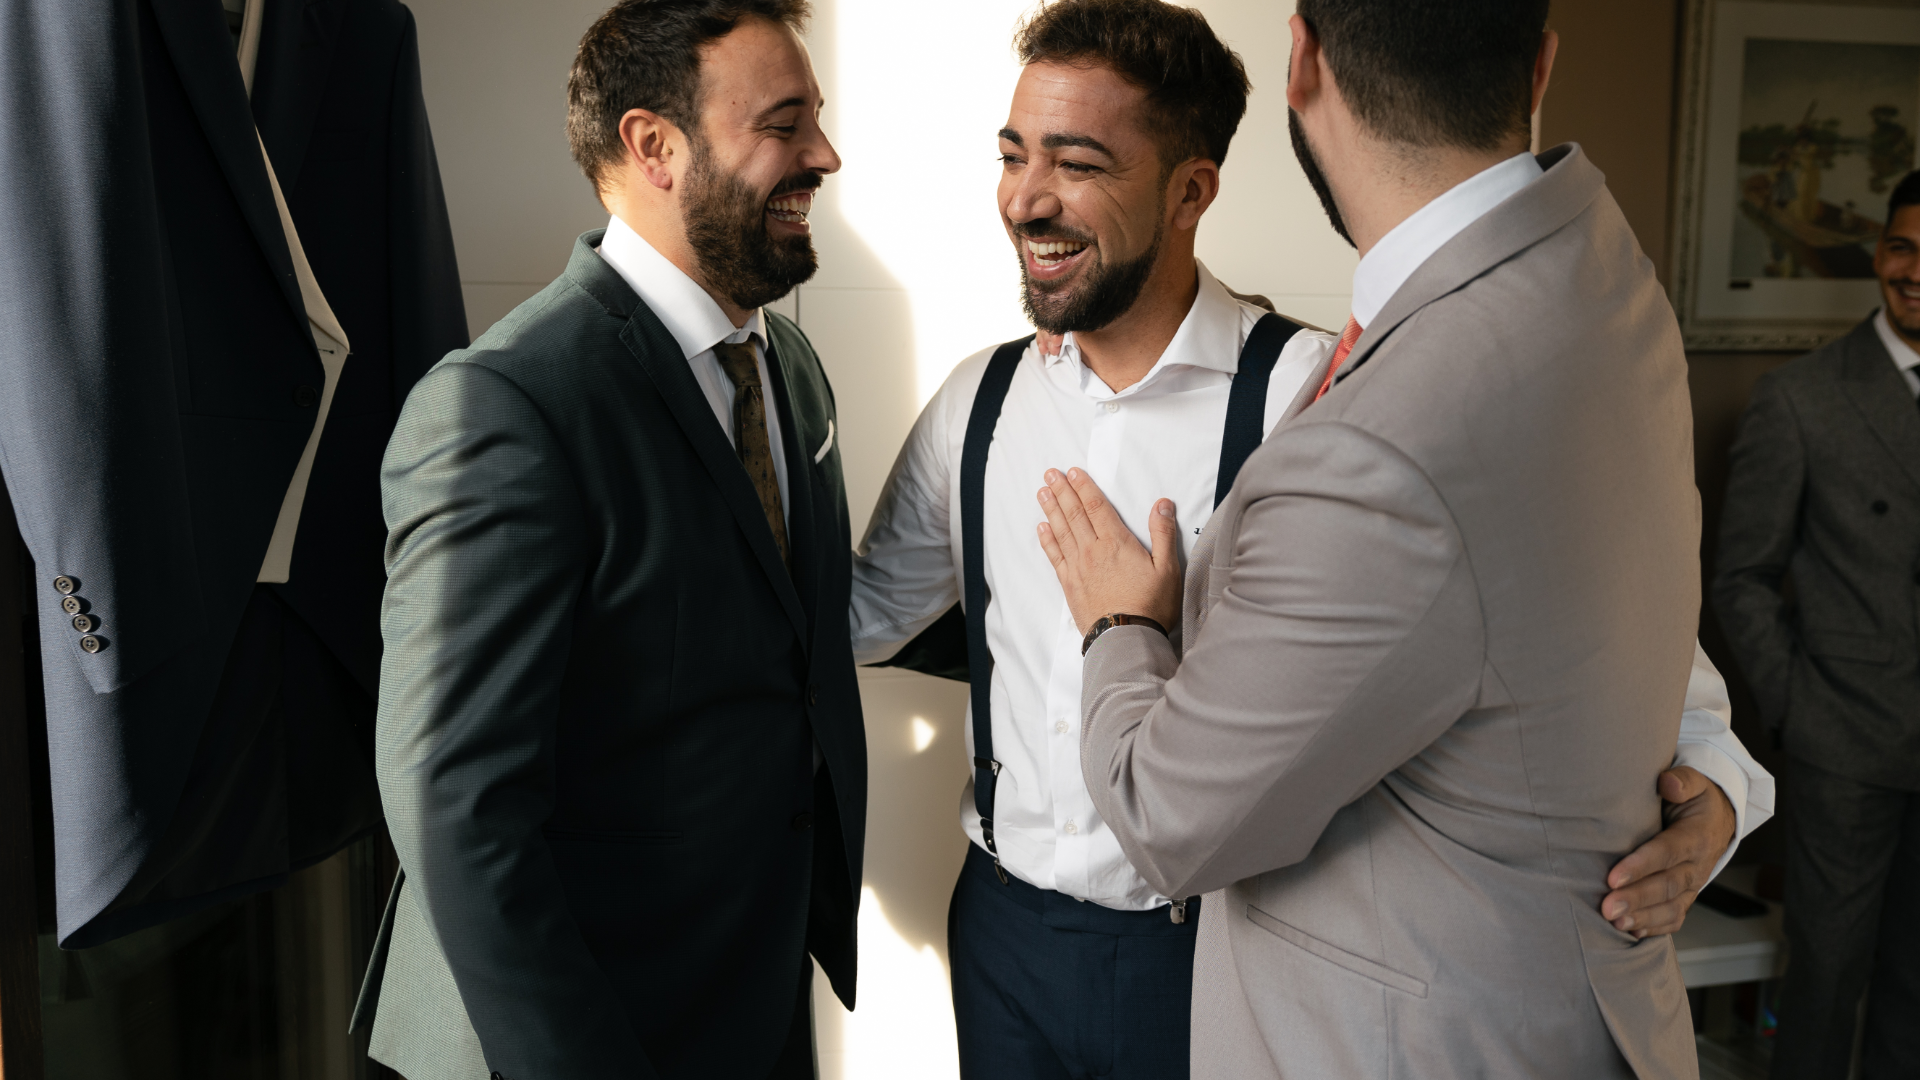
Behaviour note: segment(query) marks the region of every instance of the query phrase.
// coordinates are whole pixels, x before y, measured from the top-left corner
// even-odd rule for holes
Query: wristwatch
[[[1120,613],[1105,615],[1096,621],[1083,640],[1082,655],[1084,656],[1098,637],[1107,631],[1118,626],[1135,625],[1148,627],[1164,635],[1168,634],[1166,628],[1153,619],[1143,616]]]

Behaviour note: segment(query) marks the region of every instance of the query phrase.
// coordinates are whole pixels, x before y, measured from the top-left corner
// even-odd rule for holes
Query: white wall
[[[1031,0],[818,0],[810,44],[827,99],[826,124],[847,166],[827,183],[813,215],[822,271],[783,306],[813,339],[836,389],[854,530],[858,536],[914,415],[955,363],[981,348],[1028,332],[1018,307],[1016,263],[995,209],[996,140],[1017,73],[1010,49],[1011,30]],[[564,132],[566,74],[577,40],[608,0],[409,0],[419,22],[425,89],[453,224],[471,326],[476,334],[561,272],[576,234],[603,225],[606,217],[567,154]],[[872,771],[858,1012],[840,1010],[822,982],[816,996],[822,1076],[829,1080],[957,1077],[945,969],[945,907],[966,846],[956,819],[964,773],[962,685],[884,670],[861,673]],[[1292,155],[1285,130],[1286,4],[1265,0],[1191,0],[1246,61],[1256,90],[1223,174],[1223,193],[1201,228],[1200,256],[1228,285],[1272,297],[1284,313],[1336,329],[1346,320],[1354,254],[1332,233]]]

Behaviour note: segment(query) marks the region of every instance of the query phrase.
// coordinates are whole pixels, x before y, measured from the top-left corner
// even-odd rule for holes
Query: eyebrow
[[[805,99],[797,96],[793,96],[782,100],[762,110],[756,117],[756,122],[761,122],[770,118],[776,113],[784,109],[792,107],[804,107],[807,103]],[[821,105],[826,104],[822,98]]]
[[[1042,137],[1041,146],[1045,149],[1056,149],[1074,147],[1092,150],[1118,161],[1116,155],[1100,141],[1089,136],[1072,134],[1052,133]],[[999,137],[1019,147],[1025,148],[1025,141],[1019,133],[1010,128],[1003,128],[998,133]]]

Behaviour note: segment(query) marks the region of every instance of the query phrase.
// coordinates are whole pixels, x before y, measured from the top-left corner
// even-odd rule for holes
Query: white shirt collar
[[[1236,374],[1242,344],[1240,303],[1197,259],[1198,287],[1195,299],[1182,323],[1155,365],[1136,386],[1148,385],[1162,370],[1172,366],[1201,367],[1229,374]],[[1046,366],[1069,364],[1084,369],[1084,359],[1078,348],[1075,336],[1071,331],[1065,336],[1059,355],[1042,357]],[[1104,391],[1105,387],[1087,371],[1082,371],[1082,379]]]
[[[742,343],[756,336],[765,341],[762,310],[753,310],[744,326],[736,328],[710,294],[617,216],[612,216],[598,250],[601,258],[635,291],[681,347],[686,358],[691,360],[722,342]]]
[[[1370,326],[1407,279],[1440,248],[1492,209],[1542,176],[1544,172],[1532,153],[1522,153],[1486,169],[1442,194],[1396,226],[1367,253],[1356,269],[1353,280],[1352,317],[1363,327]]]
[[[1905,372],[1920,368],[1920,355],[1894,332],[1883,307],[1875,315],[1873,324],[1880,340],[1898,368]]]

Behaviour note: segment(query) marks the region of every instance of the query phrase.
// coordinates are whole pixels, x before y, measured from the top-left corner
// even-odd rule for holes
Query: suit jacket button
[[[83,634],[88,634],[98,626],[96,622],[91,616],[84,614],[77,614],[72,617],[72,625],[75,630]]]
[[[78,583],[75,579],[63,575],[55,578],[52,583],[54,589],[63,595],[72,595],[77,591]]]
[[[794,816],[791,823],[792,829],[797,832],[807,830],[812,825],[812,815],[807,812],[803,812]]]
[[[320,398],[319,392],[313,387],[309,385],[301,385],[294,391],[294,401],[297,406],[303,408],[309,408],[317,404]]]
[[[69,595],[64,597],[61,603],[62,610],[70,615],[79,615],[84,609],[84,601],[77,596]]]
[[[1917,571],[1914,575],[1914,581],[1916,585],[1920,585],[1920,571]]]
[[[819,698],[817,684],[808,688],[808,704],[811,706],[817,706]]]
[[[1889,504],[1883,500],[1877,500],[1871,504],[1871,511],[1877,515],[1884,515],[1888,513],[1889,509]]]
[[[99,638],[90,634],[80,638],[79,643],[84,652],[91,654],[99,653],[104,646],[104,642]]]

